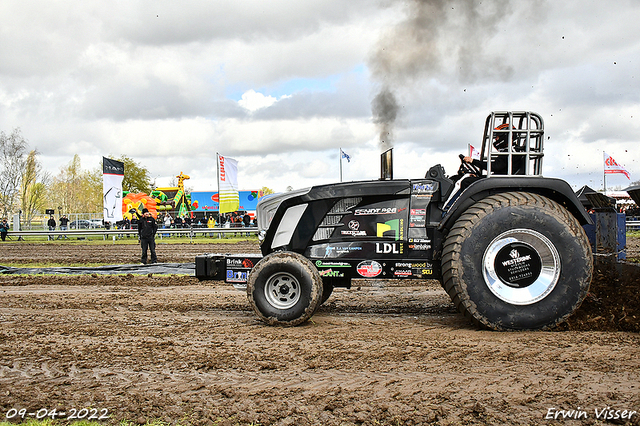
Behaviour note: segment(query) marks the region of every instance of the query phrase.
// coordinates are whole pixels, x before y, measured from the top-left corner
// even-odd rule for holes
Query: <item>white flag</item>
[[[624,167],[620,165],[610,156],[606,153],[604,153],[605,158],[604,165],[604,173],[608,174],[623,173],[630,181],[630,175],[628,171]]]
[[[103,157],[103,208],[104,212],[103,219],[105,223],[108,222],[114,223],[123,220],[122,205],[122,184],[124,176],[124,163],[119,161],[110,159]]]
[[[480,160],[480,156],[481,154],[475,147],[470,144],[468,144],[469,150],[469,157],[476,160]]]

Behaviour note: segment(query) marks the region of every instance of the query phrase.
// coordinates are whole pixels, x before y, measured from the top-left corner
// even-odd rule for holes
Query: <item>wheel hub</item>
[[[280,272],[274,274],[268,279],[264,288],[265,297],[268,303],[278,309],[288,309],[293,307],[300,299],[300,285],[297,279],[292,275],[286,272]]]
[[[540,257],[535,249],[529,245],[521,242],[510,242],[500,249],[495,257],[494,266],[497,276],[507,285],[514,288],[524,288],[534,283],[539,277],[542,267],[542,262]]]
[[[519,305],[529,305],[545,298],[554,288],[558,281],[560,273],[560,260],[558,251],[550,240],[539,232],[528,229],[516,229],[505,232],[494,239],[487,248],[483,257],[483,274],[486,284],[495,296],[508,303]]]

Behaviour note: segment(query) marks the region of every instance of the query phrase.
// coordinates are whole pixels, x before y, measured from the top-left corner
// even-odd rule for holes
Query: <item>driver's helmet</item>
[[[500,151],[506,151],[508,147],[508,143],[509,133],[501,133],[494,134],[494,144],[493,142],[494,147]],[[504,123],[495,128],[495,130],[504,130],[509,128],[509,123]]]

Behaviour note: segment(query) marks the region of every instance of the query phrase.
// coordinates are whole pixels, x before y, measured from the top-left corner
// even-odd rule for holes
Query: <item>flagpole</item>
[[[606,195],[606,154],[603,150],[603,181],[604,191],[604,195]]]
[[[339,157],[340,161],[340,182],[342,182],[342,151],[340,147]]]
[[[218,223],[220,220],[220,181],[219,176],[220,178],[219,161],[219,154],[220,153],[216,152],[216,163],[217,173],[217,177],[218,197],[219,210],[218,211]]]

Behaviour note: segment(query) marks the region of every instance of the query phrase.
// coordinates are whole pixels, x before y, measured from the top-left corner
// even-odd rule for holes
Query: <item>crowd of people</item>
[[[159,229],[178,229],[201,228],[214,228],[219,227],[226,228],[249,227],[257,226],[256,220],[250,216],[248,212],[237,212],[221,214],[215,214],[211,213],[208,215],[192,217],[189,215],[178,215],[174,218],[169,212],[160,212],[155,219]],[[116,229],[138,229],[139,218],[134,213],[131,220],[127,218],[115,224]]]

